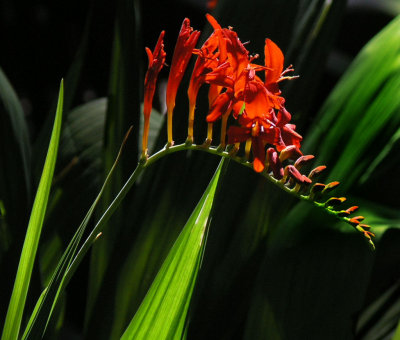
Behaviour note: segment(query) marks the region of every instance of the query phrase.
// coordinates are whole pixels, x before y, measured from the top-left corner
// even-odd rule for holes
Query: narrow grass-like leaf
[[[85,242],[82,246],[79,251],[77,251],[84,232],[91,217],[102,196],[121,155],[122,149],[129,134],[128,132],[118,154],[118,155],[99,193],[73,237],[58,264],[56,269],[53,274],[49,284],[45,289],[40,296],[23,335],[23,339],[36,339],[43,336],[59,297],[65,288],[83,257],[96,239],[100,234],[101,228],[108,219],[103,217],[96,225]],[[116,204],[113,209],[108,209],[109,214],[105,213],[108,218],[119,204]],[[135,179],[135,171],[131,177]]]
[[[50,197],[50,201],[52,209],[48,211],[49,237],[54,233],[59,233],[64,243],[68,244],[72,235],[95,198],[104,180],[102,172],[101,156],[104,125],[107,102],[106,98],[100,98],[88,102],[73,109],[63,123],[63,129],[60,141],[59,153],[54,182],[56,190]],[[79,194],[75,189],[79,187]],[[48,238],[42,241],[48,242]],[[66,205],[70,209],[65,209]]]
[[[139,85],[141,81],[140,63],[141,65],[140,50],[140,20],[139,1],[118,0],[117,4],[111,72],[108,107],[106,118],[103,157],[104,168],[103,173],[105,178],[113,162],[115,154],[124,135],[126,126],[132,125],[134,133],[127,146],[131,151],[126,157],[122,157],[120,166],[117,170],[105,192],[101,203],[104,208],[108,207],[133,169],[138,159],[138,152],[137,154],[140,116],[141,89]],[[103,277],[109,263],[109,257],[115,245],[116,236],[126,221],[124,205],[113,217],[113,226],[108,232],[108,237],[97,243],[92,247],[88,294],[85,319],[86,326],[90,319],[93,306],[97,298],[98,292],[102,284]],[[106,225],[104,230],[108,230]]]
[[[211,217],[211,212],[218,182],[224,163],[223,159],[210,183],[166,259],[141,305],[126,330],[121,339],[181,339],[183,334],[189,305],[196,280],[206,242],[207,230]]]
[[[63,99],[63,81],[61,81],[59,96],[54,125],[53,130],[43,171],[35,199],[32,210],[21,255],[17,273],[2,335],[2,340],[10,340],[19,338],[18,337],[23,313],[31,276],[36,254],[46,210],[51,185],[56,161],[59,141],[61,130]]]

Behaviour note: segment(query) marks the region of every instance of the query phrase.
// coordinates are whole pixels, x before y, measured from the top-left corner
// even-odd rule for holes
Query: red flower
[[[205,81],[211,85],[209,90],[213,91],[210,113],[207,117],[207,122],[213,122],[219,119],[227,111],[216,111],[216,107],[220,107],[226,109],[231,107],[235,98],[235,93],[238,89],[236,84],[239,84],[239,78],[249,63],[249,53],[239,39],[236,33],[230,29],[222,28],[215,19],[211,15],[207,15],[207,19],[213,27],[215,36],[218,38],[218,65],[205,75]],[[226,91],[221,92],[225,87]],[[223,101],[225,105],[220,105]],[[216,91],[216,85],[218,90]]]
[[[189,108],[189,116],[188,137],[189,141],[193,139],[193,126],[195,109],[197,97],[198,92],[201,86],[205,83],[206,75],[218,66],[218,57],[219,53],[215,51],[218,47],[218,37],[214,32],[207,40],[200,49],[192,51],[195,54],[197,54],[197,58],[192,74],[188,90]]]
[[[257,118],[250,120],[246,120],[245,117],[242,126],[231,126],[228,130],[228,144],[232,144],[241,142],[245,142],[250,138],[252,142],[252,150],[254,159],[253,162],[253,167],[256,172],[262,172],[265,167],[265,145],[268,144],[274,145],[276,143],[278,135],[278,130],[265,120]]]
[[[245,79],[243,88],[236,89],[235,99],[235,103],[233,107],[234,113],[235,118],[242,114],[244,118],[251,120],[257,118],[267,119],[271,119],[271,112],[272,106],[267,89],[265,88],[263,83],[254,77],[253,78],[245,73],[244,74]],[[244,107],[244,110],[241,109]]]
[[[146,47],[145,49],[148,57],[148,69],[146,73],[144,84],[144,107],[143,111],[144,117],[144,128],[142,144],[143,155],[147,154],[148,133],[149,129],[149,124],[150,116],[152,108],[152,103],[155,91],[157,78],[159,73],[163,66],[165,61],[166,54],[163,48],[164,48],[163,40],[165,31],[162,31],[159,37],[155,48],[153,54],[150,49]]]
[[[200,35],[200,31],[193,31],[193,29],[190,25],[190,20],[186,17],[182,24],[178,39],[175,47],[170,70],[166,93],[166,101],[168,117],[168,143],[172,145],[172,116],[175,105],[175,100],[178,88],[190,59],[194,48]]]

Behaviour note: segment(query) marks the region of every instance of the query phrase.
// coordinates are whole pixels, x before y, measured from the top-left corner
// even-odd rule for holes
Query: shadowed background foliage
[[[390,32],[363,54],[342,79],[344,74],[361,49],[400,12],[396,1],[326,1],[310,0],[266,1],[256,0],[238,1],[220,0],[213,13],[223,27],[233,26],[251,53],[262,53],[265,37],[273,39],[284,50],[286,65],[293,64],[300,79],[285,83],[282,89],[294,121],[304,138],[304,151],[317,155],[316,163],[329,165],[328,177],[343,182],[337,195],[345,195],[365,209],[360,211],[376,229],[378,235],[377,252],[371,252],[358,234],[304,203],[299,203],[246,168],[230,163],[217,192],[203,260],[191,302],[186,337],[192,339],[386,339],[393,335],[400,313],[399,198],[391,193],[398,191],[400,107],[399,97],[398,36]],[[23,327],[58,260],[89,207],[109,170],[128,127],[133,124],[133,132],[120,163],[96,214],[99,218],[135,167],[138,155],[143,77],[147,63],[144,46],[153,48],[161,30],[166,30],[165,49],[170,64],[177,33],[184,17],[189,17],[194,28],[204,31],[201,41],[212,31],[205,21],[206,1],[107,1],[67,2],[2,0],[0,6],[0,65],[18,96],[20,105],[14,109],[22,111],[27,123],[21,137],[9,127],[13,119],[3,99],[0,118],[0,199],[5,207],[0,220],[0,268],[1,272],[0,319],[3,324],[33,199],[49,139],[60,79],[65,76],[64,120],[59,153],[50,201],[28,298]],[[72,339],[117,339],[122,335],[143,299],[160,267],[207,186],[220,160],[213,155],[190,153],[169,156],[147,170],[105,227],[103,235],[80,266],[63,295],[45,337]],[[186,136],[187,102],[185,95],[189,74],[185,76],[179,92],[174,123],[175,140],[183,142]],[[156,98],[152,118],[154,151],[160,149],[166,140],[162,103]],[[206,90],[197,107],[195,142],[201,143],[205,136]],[[385,107],[386,117],[375,120],[379,107]],[[168,77],[167,66],[160,74],[160,86]],[[28,147],[24,157],[20,137]],[[383,69],[385,62],[395,66]]]

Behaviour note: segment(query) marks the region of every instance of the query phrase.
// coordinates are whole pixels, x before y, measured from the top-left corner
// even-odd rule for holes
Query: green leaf
[[[360,53],[327,100],[318,116],[310,134],[305,141],[304,148],[308,152],[316,151],[318,161],[329,166],[335,164],[329,171],[331,179],[340,180],[345,179],[340,187],[344,190],[355,184],[373,162],[376,156],[398,129],[400,124],[400,98],[398,94],[400,87],[400,15],[369,42]]]
[[[137,312],[131,321],[121,339],[182,339],[189,305],[200,266],[206,242],[208,226],[210,222],[212,209],[217,186],[221,171],[224,166],[224,160],[222,160],[210,183],[171,250]]]
[[[285,217],[281,215],[275,233],[269,240],[269,246],[263,256],[255,286],[251,298],[252,302],[247,317],[245,339],[322,339],[326,338],[339,339],[351,338],[352,330],[351,318],[361,308],[371,272],[374,255],[356,232],[348,228],[352,232],[344,233],[332,227],[335,222],[333,218],[302,202],[293,209]]]
[[[107,102],[107,98],[99,98],[76,107],[68,113],[68,116],[63,123],[63,129],[60,141],[59,154],[54,185],[56,189],[50,197],[51,209],[46,217],[49,225],[49,231],[59,233],[63,242],[67,243],[85,214],[95,198],[103,182],[101,158],[105,116]],[[53,237],[49,232],[48,237]],[[65,209],[66,205],[70,209]]]
[[[114,156],[126,132],[127,127],[133,126],[133,136],[128,141],[127,148],[132,151],[128,155],[124,155],[120,161],[121,165],[117,170],[105,192],[101,203],[105,209],[118,192],[136,164],[138,157],[138,140],[140,120],[141,86],[137,86],[142,82],[141,68],[140,47],[140,23],[139,0],[119,0],[117,6],[111,66],[111,74],[109,87],[108,106],[106,117],[105,132],[103,148],[103,175],[106,176],[114,160]],[[127,220],[125,212],[130,210],[124,208],[125,201],[123,205],[113,217],[112,228],[104,227],[109,236],[93,246],[91,257],[88,294],[85,318],[86,328],[91,316],[92,310],[102,283],[103,277],[109,263],[109,257],[115,245],[116,236]]]
[[[79,106],[70,111],[64,122],[60,142],[58,160],[53,185],[53,189],[49,199],[49,205],[46,217],[47,232],[41,240],[41,254],[39,261],[41,276],[42,288],[47,287],[58,265],[66,245],[70,242],[71,236],[76,232],[76,228],[81,222],[96,196],[103,180],[101,169],[101,155],[105,115],[107,104],[107,98],[99,98]],[[49,331],[56,325],[52,322],[48,325]],[[48,251],[54,251],[53,255],[47,254]],[[59,303],[60,309],[64,305]],[[79,187],[79,193],[76,192]],[[47,316],[43,319],[47,320]]]
[[[15,231],[25,226],[32,202],[31,191],[31,151],[29,140],[28,128],[25,119],[22,107],[15,92],[5,74],[0,67],[0,199],[3,203],[4,219],[8,225],[12,226],[10,233],[15,235]]]
[[[119,205],[135,181],[143,167],[138,166],[129,179],[119,194],[97,223],[81,247],[78,252],[78,247],[90,219],[94,211],[100,200],[121,156],[122,149],[129,134],[127,134],[120,149],[117,157],[106,178],[101,189],[82,222],[73,237],[59,262],[53,274],[49,284],[42,293],[37,302],[34,310],[30,317],[28,324],[23,335],[23,339],[36,339],[43,336],[59,298],[87,252],[95,241],[100,237],[102,229],[109,218]]]
[[[19,332],[26,299],[40,236],[44,219],[56,161],[61,129],[63,102],[63,81],[61,81],[58,103],[56,113],[53,130],[43,171],[35,199],[32,210],[21,255],[17,273],[2,335],[2,340],[8,340],[17,339]]]
[[[383,339],[391,337],[400,317],[400,299],[398,298],[400,290],[400,283],[397,282],[387,289],[376,299],[368,306],[366,307],[358,318],[356,326],[356,330],[357,338],[364,339],[364,340]]]

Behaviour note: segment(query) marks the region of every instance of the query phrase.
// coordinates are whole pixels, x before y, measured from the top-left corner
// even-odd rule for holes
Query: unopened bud
[[[294,164],[295,168],[299,170],[308,162],[314,158],[314,155],[306,155],[299,157]]]
[[[332,182],[326,185],[323,191],[322,190],[322,194],[326,193],[336,188],[340,183],[337,181],[333,181],[335,182]]]
[[[269,148],[267,151],[267,157],[270,170],[273,172],[274,179],[275,178],[279,180],[282,179],[284,174],[284,170],[279,159],[278,154],[274,148]]]
[[[325,204],[326,207],[333,207],[338,205],[346,201],[346,197],[332,197],[326,201]]]
[[[308,177],[311,179],[315,178],[316,177],[323,171],[326,169],[326,166],[322,165],[323,166],[319,166],[314,169],[309,173]]]
[[[295,159],[302,155],[302,152],[295,146],[294,145],[290,145],[285,148],[280,152],[279,159],[282,162],[288,159]]]

